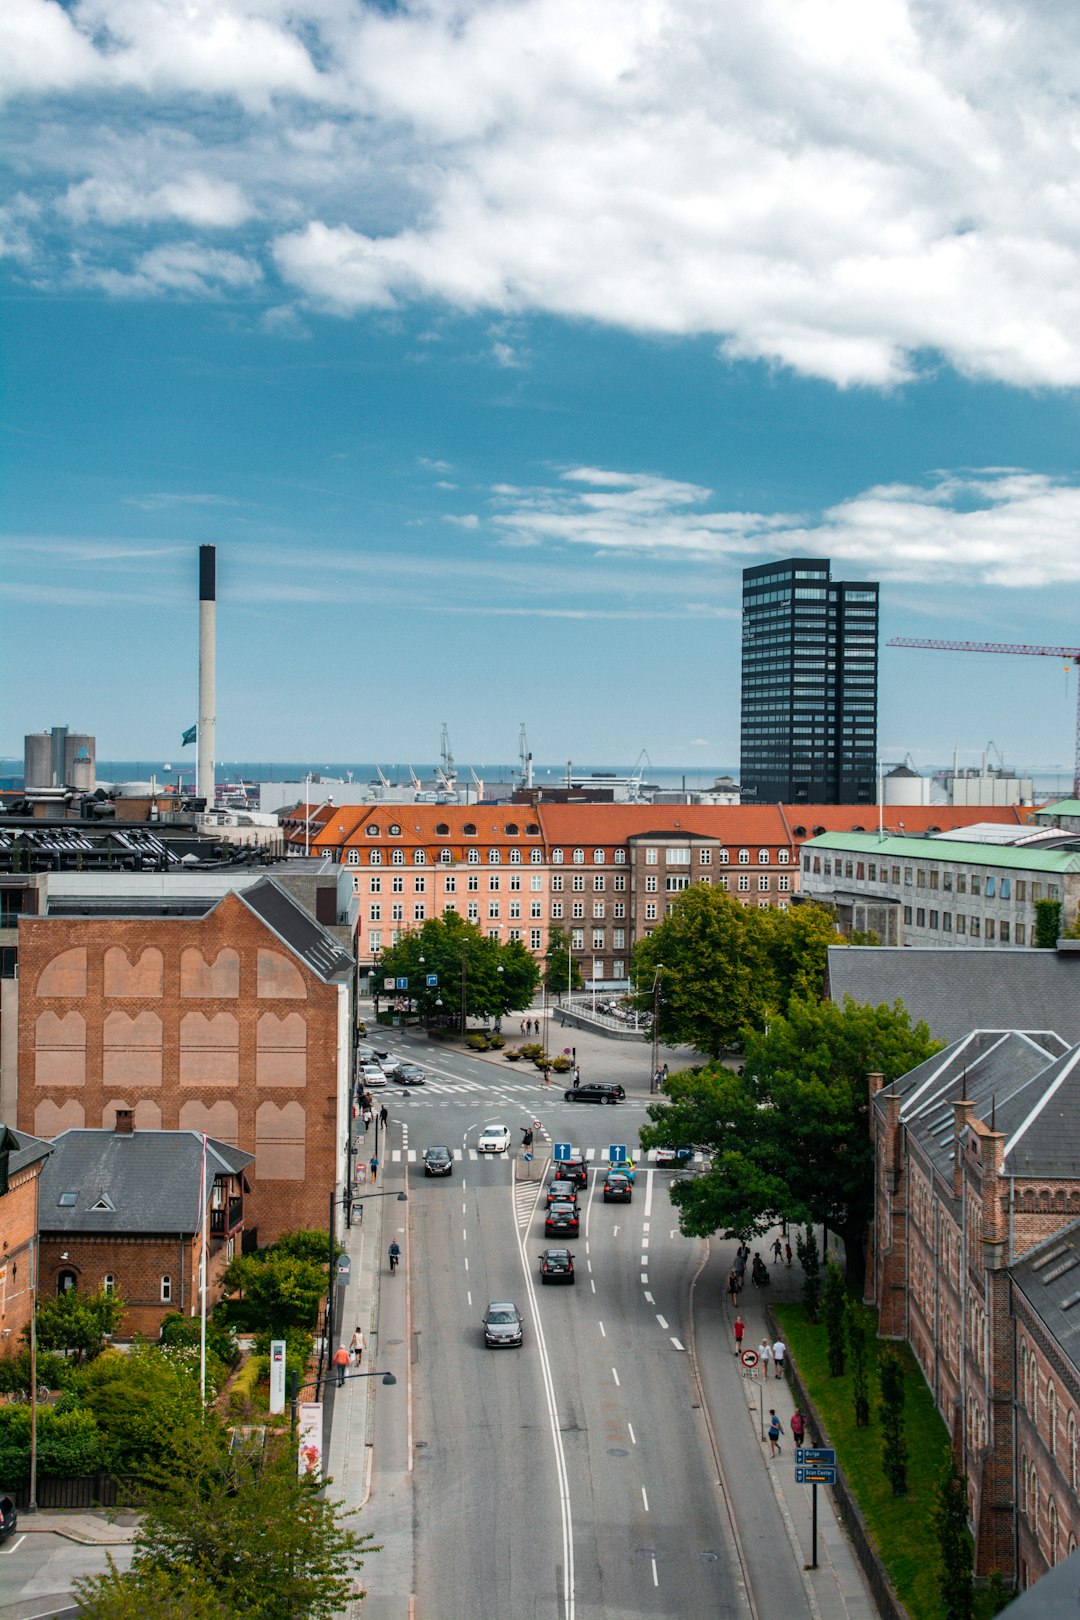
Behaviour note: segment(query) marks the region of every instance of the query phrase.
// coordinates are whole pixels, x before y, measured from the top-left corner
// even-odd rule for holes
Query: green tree
[[[408,980],[407,997],[427,1021],[439,1016],[460,1023],[463,998],[467,1022],[468,1017],[498,1018],[529,1005],[540,978],[536,962],[519,940],[502,946],[495,940],[486,938],[477,925],[449,911],[440,919],[430,919],[383,953],[376,980],[380,985],[386,977]]]
[[[114,1333],[123,1315],[124,1302],[114,1294],[106,1294],[103,1289],[94,1294],[84,1294],[71,1287],[54,1298],[39,1300],[37,1311],[37,1340],[39,1348],[64,1352],[77,1363],[91,1359],[103,1350],[107,1336]],[[24,1336],[29,1342],[29,1328],[25,1328]]]
[[[947,1466],[940,1481],[933,1515],[941,1562],[940,1580],[944,1620],[973,1620],[974,1604],[973,1557],[968,1522],[967,1484],[950,1453]]]
[[[332,1620],[361,1595],[355,1578],[371,1540],[346,1528],[343,1511],[311,1476],[298,1477],[294,1449],[284,1444],[275,1451],[229,1452],[214,1435],[195,1436],[185,1469],[171,1474],[163,1470],[148,1499],[137,1536],[131,1572],[87,1578],[75,1584],[83,1614],[110,1618],[141,1612],[135,1608],[109,1607],[162,1590],[162,1576],[192,1597],[190,1612],[214,1620],[220,1615],[257,1616],[259,1620]]]
[[[868,1427],[870,1420],[870,1409],[867,1374],[867,1331],[863,1308],[849,1295],[847,1301],[847,1339],[850,1355],[852,1378],[852,1392],[856,1427]]]
[[[38,1412],[38,1472],[43,1477],[70,1477],[99,1472],[106,1464],[105,1439],[91,1413],[79,1409],[62,1411],[42,1406]],[[8,1486],[25,1483],[29,1477],[31,1415],[29,1407],[0,1407],[0,1479]]]
[[[879,1409],[882,1429],[882,1463],[885,1476],[891,1485],[893,1496],[905,1496],[907,1488],[906,1472],[908,1449],[905,1432],[904,1409],[906,1396],[904,1367],[902,1359],[895,1349],[888,1347],[881,1352],[878,1359],[878,1371],[881,1396]]]
[[[820,1256],[815,1233],[812,1225],[807,1224],[805,1234],[801,1232],[796,1235],[796,1250],[803,1272],[802,1290],[804,1307],[811,1322],[817,1321],[821,1290],[820,1277]]]
[[[1054,949],[1061,934],[1062,907],[1060,901],[1044,898],[1035,901],[1036,918],[1034,944],[1037,948]]]
[[[648,1106],[651,1123],[641,1129],[641,1146],[698,1146],[711,1161],[705,1175],[676,1182],[670,1191],[686,1235],[707,1236],[716,1231],[745,1238],[762,1234],[781,1220],[828,1225],[845,1243],[848,1288],[860,1295],[865,1267],[865,1243],[873,1196],[873,1151],[869,1128],[868,1073],[880,1069],[889,1081],[905,1073],[937,1050],[924,1024],[913,1026],[903,1005],[869,1007],[846,1000],[842,1008],[834,1003],[793,1003],[786,1017],[773,1016],[767,1033],[747,1036],[743,1075],[714,1064],[699,1072],[674,1075],[667,1081],[667,1102]]]
[[[843,1277],[834,1259],[829,1255],[826,1264],[826,1277],[823,1294],[823,1310],[827,1339],[830,1377],[838,1378],[844,1376],[847,1344],[847,1294]]]
[[[129,1355],[114,1351],[99,1357],[79,1374],[76,1388],[83,1408],[92,1415],[105,1438],[106,1466],[117,1474],[151,1475],[157,1467],[181,1465],[193,1439],[205,1422],[216,1426],[216,1419],[203,1413],[197,1361],[192,1359],[189,1348],[163,1349],[152,1346],[137,1346]],[[218,1363],[218,1377],[224,1371]]]
[[[817,903],[804,903],[783,911],[774,908],[754,909],[765,926],[767,948],[776,980],[778,1010],[784,1012],[796,1001],[819,1001],[824,993],[828,948],[847,944],[837,927],[835,913],[832,907]]]
[[[583,982],[579,967],[572,954],[570,936],[557,924],[550,929],[548,949],[545,956],[544,983],[549,993],[560,995],[568,989],[574,990],[583,988]]]
[[[121,1574],[110,1554],[107,1573],[81,1583],[79,1612],[83,1620],[144,1620],[151,1614],[158,1620],[231,1620],[232,1610],[205,1576],[194,1569],[180,1566],[167,1569],[147,1566]]]
[[[228,1265],[223,1276],[223,1287],[226,1293],[242,1292],[244,1305],[243,1318],[250,1331],[283,1331],[291,1327],[311,1329],[316,1324],[319,1305],[327,1290],[327,1268],[312,1261],[270,1249],[253,1254],[236,1256]]]

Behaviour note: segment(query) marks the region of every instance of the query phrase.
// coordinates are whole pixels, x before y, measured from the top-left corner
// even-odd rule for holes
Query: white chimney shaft
[[[207,810],[212,810],[215,804],[216,656],[216,546],[204,545],[199,547],[199,682],[198,705],[196,796],[205,798]]]

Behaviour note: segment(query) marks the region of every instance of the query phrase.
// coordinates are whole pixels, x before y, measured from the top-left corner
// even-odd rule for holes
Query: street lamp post
[[[290,1427],[294,1437],[297,1425],[297,1407],[299,1394],[306,1389],[315,1389],[318,1395],[321,1385],[322,1379],[300,1385],[298,1381],[299,1375],[294,1369],[290,1374]],[[350,1373],[346,1374],[346,1379],[380,1377],[385,1386],[395,1386],[398,1380],[391,1372],[368,1371],[370,1372]]]
[[[339,1205],[346,1208],[350,1217],[352,1205],[370,1198],[394,1197],[399,1201],[408,1201],[408,1195],[403,1191],[395,1193],[389,1191],[355,1195],[348,1188],[343,1197],[338,1199],[335,1188],[331,1190],[329,1213],[329,1268],[325,1340],[327,1362],[329,1366],[330,1346],[335,1333],[336,1313],[336,1227],[335,1210]]]
[[[663,964],[657,964],[655,969],[653,991],[652,1055],[651,1060],[650,1092],[655,1092],[658,1088],[657,1076],[659,1072],[659,1039],[658,1018],[661,975],[663,971]]]

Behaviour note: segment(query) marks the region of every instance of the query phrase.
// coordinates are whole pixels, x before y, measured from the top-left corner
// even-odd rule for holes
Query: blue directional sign
[[[836,1467],[836,1455],[835,1448],[821,1448],[797,1447],[795,1454],[795,1461],[797,1465],[809,1465],[813,1464]]]
[[[438,974],[428,974],[426,977],[426,984],[428,988],[437,987],[438,983]]]
[[[835,1485],[837,1478],[837,1468],[825,1465],[809,1465],[801,1467],[797,1465],[795,1471],[796,1483],[803,1484],[815,1484]]]
[[[408,989],[409,981],[407,977],[404,978],[400,977],[397,980],[397,989],[400,991]]]
[[[609,1146],[608,1151],[608,1155],[609,1163],[613,1165],[626,1162],[627,1158],[627,1148],[625,1144],[614,1144]]]
[[[531,1151],[526,1150],[523,1155],[523,1158],[526,1163],[532,1163],[533,1155]]]
[[[556,1162],[568,1160],[571,1156],[572,1150],[572,1143],[553,1143],[553,1157]]]

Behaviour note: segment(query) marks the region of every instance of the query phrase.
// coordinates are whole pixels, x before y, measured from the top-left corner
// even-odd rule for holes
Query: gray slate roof
[[[944,948],[832,947],[828,953],[829,998],[839,1003],[848,994],[858,1003],[876,1005],[902,1000],[914,1021],[924,1020],[937,1040],[955,1041],[974,1029],[996,1027],[1055,1030],[1070,1044],[1080,1042],[1080,951],[1015,948]]]
[[[1016,1093],[997,1113],[996,1125],[1006,1136],[1004,1171],[1010,1176],[1080,1178],[1080,1045],[1076,1045],[1041,1072],[1030,1086]]]
[[[902,1096],[901,1121],[941,1175],[949,1175],[953,1162],[954,1102],[965,1098],[973,1103],[976,1116],[986,1122],[994,1112],[997,1128],[1008,1131],[1004,1121],[1011,1106],[1017,1124],[1030,1113],[1043,1093],[1041,1079],[1069,1049],[1053,1031],[985,1030],[973,1030],[891,1084],[875,1097],[875,1106],[881,1107],[879,1099],[889,1092]]]
[[[1045,1322],[1048,1332],[1080,1373],[1080,1220],[1064,1228],[1061,1232],[1032,1249],[1020,1262],[1010,1268],[1010,1276],[1038,1316]]]
[[[203,1142],[198,1132],[181,1130],[139,1131],[123,1135],[112,1130],[71,1129],[56,1137],[39,1182],[39,1223],[42,1234],[61,1233],[195,1235],[201,1228],[200,1192]],[[253,1162],[255,1156],[211,1138],[207,1143],[207,1187],[216,1175],[238,1175]],[[76,1193],[75,1204],[62,1208],[59,1200],[64,1193]]]
[[[258,916],[318,977],[327,982],[340,982],[351,977],[355,960],[320,923],[276,881],[269,877],[237,893],[237,898]]]
[[[0,1123],[0,1151],[7,1147],[9,1154],[9,1175],[14,1175],[40,1159],[44,1159],[52,1151],[53,1143]]]

